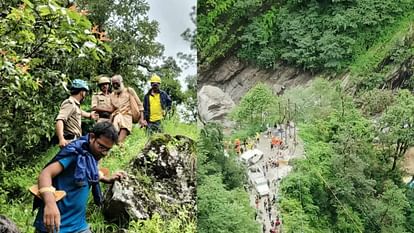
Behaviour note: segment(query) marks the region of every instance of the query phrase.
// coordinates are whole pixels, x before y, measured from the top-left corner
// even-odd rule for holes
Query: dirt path
[[[298,143],[294,143],[294,135],[297,135],[298,129],[294,133],[294,127],[291,127],[289,133],[289,127],[286,131],[288,136],[282,133],[283,142],[289,145],[284,149],[275,149],[271,150],[270,145],[271,138],[266,135],[268,133],[262,133],[258,144],[257,145],[257,149],[261,150],[264,154],[263,158],[253,166],[260,166],[265,172],[265,177],[267,178],[270,190],[269,198],[265,197],[260,199],[257,211],[257,216],[256,220],[263,225],[265,225],[265,232],[270,232],[272,219],[274,221],[278,215],[277,205],[272,202],[273,197],[278,198],[278,188],[281,179],[287,175],[291,171],[292,167],[287,163],[290,159],[303,156],[303,144],[299,139]],[[256,192],[252,186],[250,190],[250,202],[253,207],[256,208],[255,198],[256,196]],[[265,200],[268,204],[270,199],[271,209],[270,214],[265,208]],[[279,161],[279,167],[271,166],[269,161]],[[278,131],[272,127],[272,131],[275,135]],[[281,216],[279,216],[282,223],[283,223]],[[267,163],[268,170],[265,165]]]

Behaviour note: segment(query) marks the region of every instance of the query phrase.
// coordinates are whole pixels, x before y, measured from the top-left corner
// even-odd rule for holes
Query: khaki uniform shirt
[[[92,104],[91,108],[95,108],[95,107],[108,109],[108,108],[110,109],[112,105],[110,95],[104,95],[103,91],[98,93],[93,95],[92,98]]]
[[[64,124],[64,132],[68,132],[76,136],[76,137],[80,137],[82,133],[81,124],[81,116],[82,112],[80,108],[80,104],[78,100],[77,100],[71,96],[67,99],[63,101],[60,107],[59,113],[55,121],[59,120],[63,120]]]
[[[126,86],[122,92],[118,94],[118,93],[113,92],[110,97],[112,105],[116,108],[116,112],[118,113],[118,112],[124,115],[132,115],[131,110],[130,103],[130,99],[129,99],[131,94],[137,101],[139,110],[142,111],[144,110],[142,102],[139,99],[135,91],[131,88],[128,88]]]

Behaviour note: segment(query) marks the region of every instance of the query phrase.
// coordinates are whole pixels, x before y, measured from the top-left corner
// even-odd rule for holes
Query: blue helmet
[[[79,79],[76,79],[72,81],[72,84],[71,89],[83,89],[87,91],[89,91],[89,88],[87,82],[83,80]]]

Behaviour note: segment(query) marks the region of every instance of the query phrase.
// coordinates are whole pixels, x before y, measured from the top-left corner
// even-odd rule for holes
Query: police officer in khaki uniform
[[[99,116],[98,123],[101,122],[106,121],[110,121],[110,118],[111,114],[114,110],[114,108],[111,103],[109,88],[110,83],[110,79],[105,76],[103,76],[99,78],[98,83],[98,87],[100,88],[100,92],[92,96],[92,111],[95,111]]]
[[[111,102],[115,109],[113,113],[113,124],[119,132],[119,142],[122,143],[127,135],[131,132],[133,123],[130,99],[130,95],[137,100],[138,107],[141,112],[139,122],[142,127],[146,126],[146,122],[144,119],[143,113],[144,109],[142,103],[139,99],[134,89],[130,88],[124,86],[122,76],[120,75],[114,75],[112,79],[113,92],[111,94]]]
[[[75,79],[72,83],[70,91],[71,96],[67,99],[63,101],[60,107],[59,113],[56,119],[56,133],[59,141],[59,145],[61,148],[67,145],[70,141],[78,138],[82,135],[81,122],[81,117],[91,118],[97,120],[97,115],[85,112],[80,109],[80,105],[84,100],[89,90],[89,88],[85,80]]]

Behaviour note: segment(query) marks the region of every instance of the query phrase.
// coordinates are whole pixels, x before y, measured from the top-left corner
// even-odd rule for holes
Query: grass
[[[54,146],[36,158],[33,159],[33,163],[22,167],[18,167],[11,171],[5,171],[2,175],[3,179],[0,188],[0,214],[4,215],[14,221],[18,226],[21,232],[30,233],[34,232],[33,224],[36,212],[32,213],[32,202],[33,198],[27,190],[31,185],[37,183],[37,178],[41,170],[55,155],[59,150],[58,146]],[[119,170],[125,170],[130,160],[140,152],[144,147],[148,139],[144,130],[134,126],[131,135],[129,135],[122,148],[115,146],[110,152],[108,156],[102,159],[99,166],[109,168],[110,172],[113,173]],[[177,117],[172,117],[171,119],[165,120],[163,124],[164,128],[164,132],[173,135],[184,135],[197,141],[198,135],[198,130],[195,124],[188,124],[180,123]],[[109,224],[105,222],[102,214],[98,207],[91,204],[88,206],[87,219],[93,232],[100,233],[116,232],[118,227],[113,224]],[[90,194],[90,204],[92,198]],[[194,219],[192,224],[195,224]]]
[[[350,67],[351,74],[355,75],[359,75],[363,76],[372,71],[387,55],[394,47],[398,42],[407,32],[410,27],[411,27],[414,20],[414,12],[411,12],[399,20],[394,24],[388,26],[382,30],[382,34],[379,36],[377,41],[365,52],[358,56]]]

